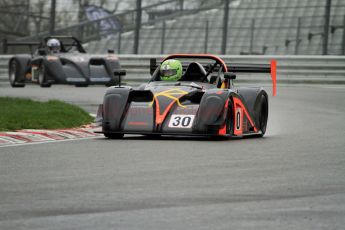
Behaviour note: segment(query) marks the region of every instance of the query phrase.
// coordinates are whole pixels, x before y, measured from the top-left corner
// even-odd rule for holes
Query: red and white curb
[[[84,139],[102,136],[102,134],[94,133],[96,127],[91,125],[90,126],[79,128],[66,129],[50,130],[46,130],[30,129],[20,130],[12,132],[0,132],[0,147],[6,146],[17,145],[29,144],[33,143],[52,142],[68,140],[79,139]]]

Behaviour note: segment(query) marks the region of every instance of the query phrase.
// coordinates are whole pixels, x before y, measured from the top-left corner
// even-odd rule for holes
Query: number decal
[[[191,128],[192,126],[195,115],[172,115],[170,119],[168,127],[173,128]]]
[[[182,126],[184,127],[188,127],[189,125],[190,123],[191,125],[191,118],[189,117],[184,117],[182,120]]]
[[[239,107],[236,111],[236,130],[241,130],[241,110]]]
[[[175,127],[179,126],[180,125],[181,117],[179,116],[175,116],[174,119],[172,118],[173,121],[172,126]]]

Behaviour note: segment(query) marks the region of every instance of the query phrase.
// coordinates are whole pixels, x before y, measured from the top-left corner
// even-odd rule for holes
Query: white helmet
[[[47,42],[47,46],[49,51],[53,53],[57,53],[60,52],[61,48],[61,45],[59,40],[55,39],[49,39]]]

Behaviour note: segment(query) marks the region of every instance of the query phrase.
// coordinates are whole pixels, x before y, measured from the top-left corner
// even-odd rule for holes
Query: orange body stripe
[[[142,126],[146,126],[149,124],[146,122],[128,122],[129,125]]]
[[[172,101],[163,112],[163,114],[160,113],[160,109],[159,102],[157,98],[155,98],[156,106],[156,125],[161,125],[164,120],[166,116],[175,102],[175,100]]]

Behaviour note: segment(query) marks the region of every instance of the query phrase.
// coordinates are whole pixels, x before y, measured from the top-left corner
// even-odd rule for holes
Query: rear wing
[[[228,70],[228,72],[241,73],[270,73],[272,82],[272,92],[273,96],[276,96],[276,85],[277,81],[276,76],[277,64],[276,60],[272,60],[271,59],[270,64],[237,64],[235,63],[227,64]]]
[[[276,96],[276,71],[277,65],[276,60],[272,60],[271,59],[270,64],[250,64],[230,63],[226,63],[226,67],[225,72],[244,73],[270,73],[272,82],[272,92],[273,96]],[[161,63],[157,62],[157,58],[151,58],[150,61],[150,73],[152,76],[154,72]],[[210,63],[199,62],[205,69],[207,72],[211,67],[212,65],[208,64]],[[185,62],[181,62],[184,72],[187,68],[189,63]],[[219,71],[219,67],[214,69],[214,71]]]

